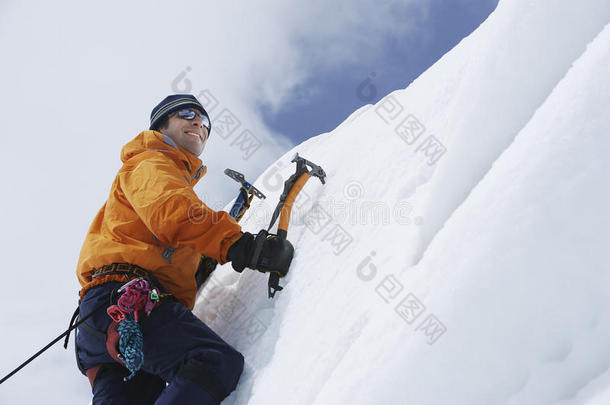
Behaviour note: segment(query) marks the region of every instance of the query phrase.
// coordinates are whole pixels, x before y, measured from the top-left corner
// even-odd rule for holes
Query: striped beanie
[[[200,102],[193,95],[187,94],[175,94],[166,97],[156,106],[153,109],[150,116],[150,130],[158,130],[157,126],[162,119],[174,112],[189,107],[199,110],[207,116],[209,121],[209,116]],[[209,132],[211,132],[211,128],[209,128]]]

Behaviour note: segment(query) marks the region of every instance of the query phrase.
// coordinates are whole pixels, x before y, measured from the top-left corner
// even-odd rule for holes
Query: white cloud
[[[415,28],[429,2],[409,0],[403,1],[392,1],[384,3],[358,2],[343,0],[330,3],[316,0],[308,2],[305,6],[293,1],[284,4],[285,12],[278,24],[283,24],[285,47],[291,48],[294,58],[286,63],[276,53],[275,48],[267,48],[269,58],[277,60],[278,56],[283,67],[279,69],[257,71],[258,77],[257,83],[263,90],[269,104],[276,109],[281,105],[290,89],[308,79],[311,75],[322,74],[327,70],[334,69],[346,64],[352,64],[379,57],[384,42],[390,37],[399,37]]]
[[[260,2],[225,3],[184,1],[170,3],[162,2],[30,2],[5,4],[0,45],[4,61],[0,81],[4,94],[0,104],[0,116],[6,133],[17,134],[27,131],[29,136],[11,136],[7,146],[12,150],[28,150],[28,156],[53,171],[61,167],[53,181],[65,182],[65,173],[75,169],[87,173],[87,181],[79,185],[89,191],[103,189],[117,168],[120,147],[147,126],[149,113],[153,106],[172,90],[172,81],[187,68],[192,93],[209,89],[219,101],[218,112],[227,107],[241,122],[238,132],[248,128],[263,145],[249,160],[234,142],[237,132],[225,141],[213,133],[203,157],[210,170],[205,182],[218,201],[226,202],[236,191],[220,172],[229,165],[254,177],[291,145],[282,134],[273,134],[261,121],[257,107],[265,104],[275,109],[291,95],[291,91],[313,75],[365,58],[375,58],[382,42],[389,36],[402,34],[413,27],[425,3],[413,0],[393,1],[382,5],[342,0],[329,4],[318,0],[309,2],[267,0]],[[105,199],[105,195],[96,193],[96,205]],[[9,159],[2,166],[13,167],[15,163]],[[33,121],[29,109],[38,111]]]

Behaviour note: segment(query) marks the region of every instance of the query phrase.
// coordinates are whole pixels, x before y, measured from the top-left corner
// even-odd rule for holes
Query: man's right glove
[[[280,277],[284,277],[288,272],[294,253],[294,247],[288,240],[277,237],[277,235],[270,234],[265,230],[261,230],[256,237],[246,231],[229,249],[227,255],[227,260],[231,261],[233,269],[241,273],[246,266],[264,273],[269,272],[277,273]]]

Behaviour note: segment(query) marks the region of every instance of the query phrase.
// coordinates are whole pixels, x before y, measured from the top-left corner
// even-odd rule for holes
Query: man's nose
[[[195,125],[200,128],[203,127],[203,122],[199,116],[196,116],[193,120],[194,125]]]

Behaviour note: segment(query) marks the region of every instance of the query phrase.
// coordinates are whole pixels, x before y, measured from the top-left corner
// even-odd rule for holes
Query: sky
[[[168,94],[178,92],[194,93],[208,107],[214,128],[202,158],[209,172],[194,190],[212,209],[222,209],[237,194],[238,186],[221,172],[227,167],[242,172],[253,182],[269,165],[301,141],[333,129],[359,106],[376,102],[386,94],[407,85],[481,23],[497,4],[490,0],[465,1],[392,0],[379,5],[372,2],[276,1],[242,2],[150,1],[58,2],[3,0],[0,4],[0,90],[0,121],[3,127],[2,190],[0,201],[0,250],[4,263],[4,283],[12,287],[3,293],[0,321],[8,326],[3,347],[14,348],[2,358],[0,373],[4,374],[50,340],[64,328],[76,304],[79,287],[74,272],[82,242],[93,217],[106,200],[113,179],[120,166],[120,148],[148,126],[150,110]],[[55,348],[48,355],[55,359],[56,373],[62,376],[61,365],[73,367],[72,354]],[[44,357],[15,377],[17,384],[46,370]],[[25,299],[21,286],[27,286],[30,296],[45,297],[43,301]],[[38,320],[35,329],[30,331],[29,319]]]
[[[398,25],[402,21],[413,23],[411,28],[386,37],[375,50],[366,44],[359,44],[355,50],[357,56],[355,60],[325,69],[318,69],[309,77],[290,92],[289,100],[276,111],[263,104],[259,107],[264,121],[273,131],[285,135],[298,144],[314,135],[329,132],[354,111],[363,105],[374,104],[393,90],[404,88],[478,26],[496,8],[497,0],[477,0],[473,1],[455,0],[442,1],[433,0],[421,4],[425,8],[407,7],[398,7],[399,14],[395,16]],[[305,49],[312,47],[306,42]]]

